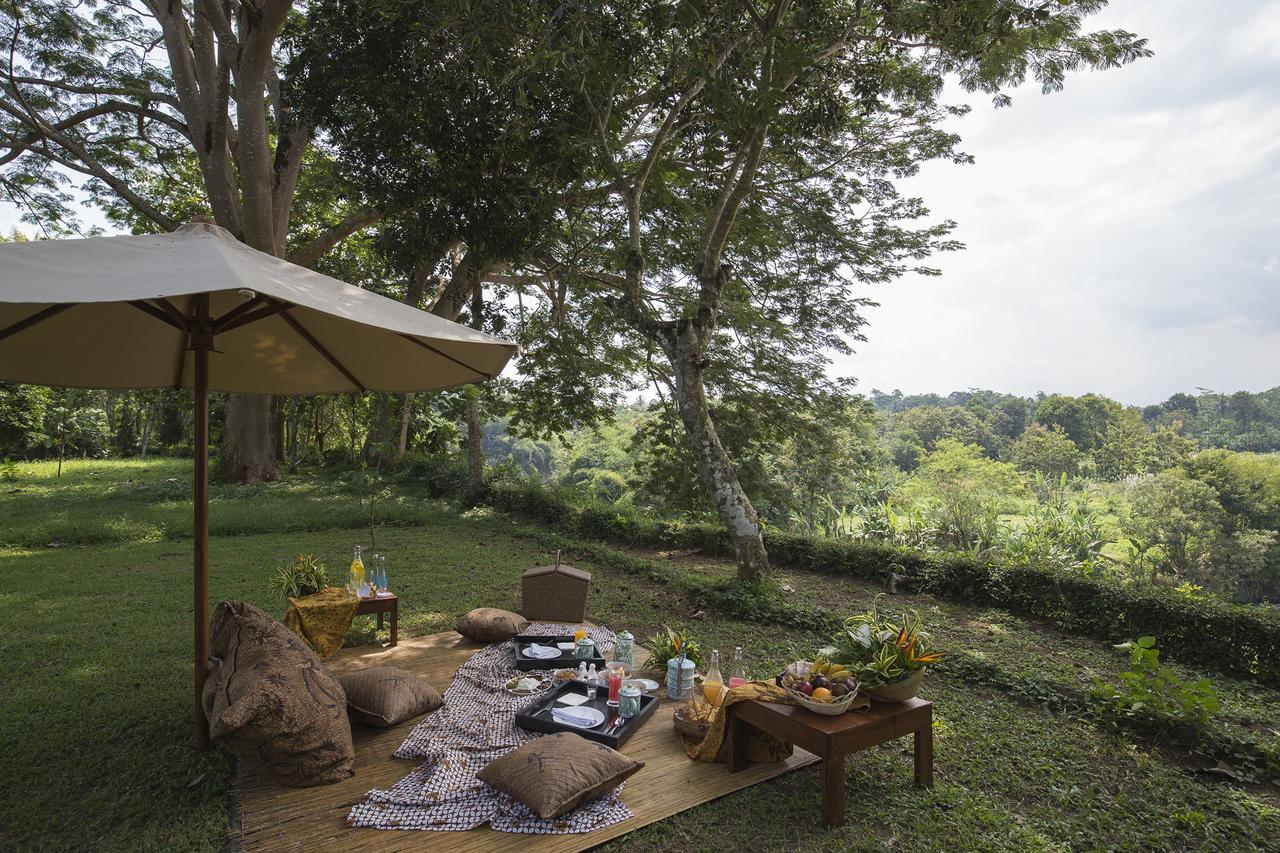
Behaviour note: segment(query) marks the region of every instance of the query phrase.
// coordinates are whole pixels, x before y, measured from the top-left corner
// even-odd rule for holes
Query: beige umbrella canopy
[[[515,345],[250,248],[216,225],[192,222],[169,234],[0,244],[0,380],[89,388],[191,388],[195,397],[195,692],[197,745],[204,748],[208,735],[201,697],[208,661],[208,392],[212,390],[272,394],[307,394],[373,390],[393,392],[426,391],[491,378],[503,369]]]

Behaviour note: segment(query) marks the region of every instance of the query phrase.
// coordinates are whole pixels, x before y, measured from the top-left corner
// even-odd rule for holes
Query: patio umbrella
[[[428,391],[494,377],[504,368],[516,345],[252,249],[215,224],[193,222],[167,234],[0,244],[0,380],[86,388],[189,388],[194,393],[195,703],[197,747],[205,748],[209,736],[201,696],[208,665],[208,400],[209,391],[279,394]]]

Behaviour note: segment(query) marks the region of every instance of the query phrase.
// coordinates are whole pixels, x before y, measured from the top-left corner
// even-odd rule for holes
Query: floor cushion
[[[606,794],[643,767],[644,762],[634,760],[603,744],[590,741],[570,732],[541,736],[488,764],[476,778],[519,800],[545,820],[566,814],[580,804]]]
[[[349,714],[354,719],[371,726],[390,727],[402,721],[438,709],[443,703],[441,696],[431,684],[421,677],[394,667],[375,667],[339,675],[338,680],[346,694]]]
[[[215,608],[210,630],[210,672],[203,689],[203,704],[210,723],[210,736],[245,761],[264,765],[271,776],[287,785],[304,786],[340,781],[352,775],[354,752],[343,687],[320,663],[315,654],[286,627],[255,606],[243,602],[223,601]]]
[[[482,607],[474,609],[460,618],[454,628],[458,633],[470,640],[486,643],[500,642],[511,639],[531,623],[518,613],[495,608]]]

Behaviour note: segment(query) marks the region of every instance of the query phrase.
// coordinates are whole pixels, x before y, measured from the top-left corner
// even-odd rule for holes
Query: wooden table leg
[[[917,786],[929,788],[933,786],[933,740],[931,714],[930,710],[930,717],[924,728],[917,730],[914,734],[914,768],[915,782]]]
[[[377,614],[377,630],[381,631],[384,626],[384,611],[379,610]]]
[[[730,773],[740,772],[748,766],[748,753],[747,740],[752,727],[736,717],[731,706],[728,710],[728,718],[727,722],[729,747],[728,764]]]
[[[398,600],[391,601],[390,618],[390,646],[395,647],[398,643]]]
[[[834,827],[843,824],[845,791],[844,774],[844,765],[845,757],[841,755],[826,759],[822,763],[822,815],[824,826]]]

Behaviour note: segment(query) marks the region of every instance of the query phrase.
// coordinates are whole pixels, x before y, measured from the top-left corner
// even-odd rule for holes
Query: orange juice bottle
[[[719,666],[719,655],[718,650],[712,650],[708,669],[704,677],[703,686],[704,696],[709,703],[715,706],[720,706],[724,701],[726,690]]]

